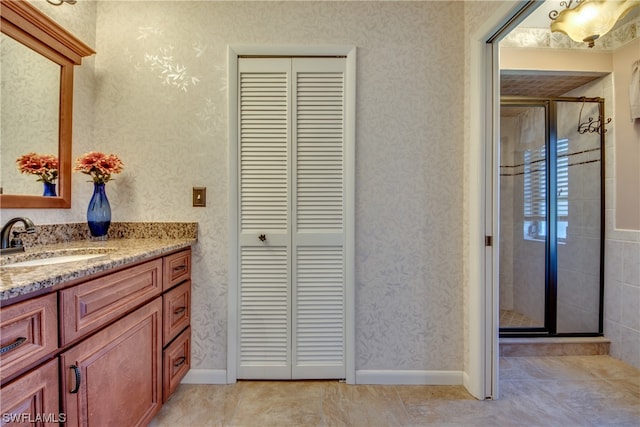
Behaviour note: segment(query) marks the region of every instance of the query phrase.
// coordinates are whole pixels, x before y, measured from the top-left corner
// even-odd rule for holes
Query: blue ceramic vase
[[[89,203],[87,211],[87,221],[92,237],[106,237],[111,221],[111,210],[105,189],[105,183],[94,183],[94,191]]]
[[[56,190],[56,185],[55,183],[43,182],[44,186],[44,191],[43,196],[50,197],[57,197]]]

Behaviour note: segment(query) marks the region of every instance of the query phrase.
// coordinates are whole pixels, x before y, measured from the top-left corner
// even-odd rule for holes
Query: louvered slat
[[[288,218],[288,153],[287,148],[289,129],[288,116],[288,78],[286,72],[240,72],[240,201],[240,225],[242,231],[255,230],[286,230]]]
[[[343,149],[344,77],[342,72],[315,73],[311,72],[297,72],[296,77],[296,199],[296,225],[298,231],[340,231],[343,227]]]
[[[343,249],[337,246],[298,247],[296,252],[295,329],[295,366],[342,366],[344,362],[344,288]]]
[[[241,248],[241,257],[240,278],[242,285],[240,295],[240,351],[239,357],[241,366],[256,364],[286,366],[288,362],[289,344],[288,332],[289,328],[289,285],[287,247],[262,247],[252,248]]]

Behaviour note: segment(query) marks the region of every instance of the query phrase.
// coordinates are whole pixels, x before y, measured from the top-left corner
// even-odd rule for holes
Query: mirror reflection
[[[42,178],[38,174],[21,173],[16,164],[17,159],[29,153],[34,153],[58,157],[59,125],[60,65],[52,61],[4,34],[0,34],[1,71],[0,76],[0,94],[2,117],[2,125],[0,135],[0,185],[4,194],[19,194],[40,196],[44,194]]]
[[[74,36],[33,5],[24,0],[3,1],[0,9],[1,51],[0,93],[2,120],[0,142],[0,208],[71,208],[71,169],[74,66],[80,65],[83,58],[96,52]],[[23,174],[17,168],[16,159],[32,159],[22,163]],[[47,182],[54,177],[56,186],[55,192]],[[38,167],[44,163],[50,168],[44,171]]]

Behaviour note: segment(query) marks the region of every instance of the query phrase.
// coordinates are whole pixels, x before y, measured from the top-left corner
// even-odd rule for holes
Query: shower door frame
[[[530,97],[504,96],[500,98],[500,106],[545,107],[545,141],[546,159],[545,163],[547,184],[546,191],[546,210],[545,269],[545,311],[543,327],[499,327],[499,337],[592,337],[603,336],[604,316],[604,261],[605,239],[605,134],[605,107],[603,98],[569,97],[536,98]],[[600,139],[600,230],[599,309],[598,332],[557,333],[557,280],[558,276],[557,237],[557,145],[558,139],[557,104],[561,102],[599,103],[599,119],[602,126],[599,131]]]

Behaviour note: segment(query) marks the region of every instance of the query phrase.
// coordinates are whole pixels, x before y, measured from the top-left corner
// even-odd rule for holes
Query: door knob
[[[259,240],[263,242],[267,240],[265,239],[267,239],[265,234],[260,234],[258,237]]]

